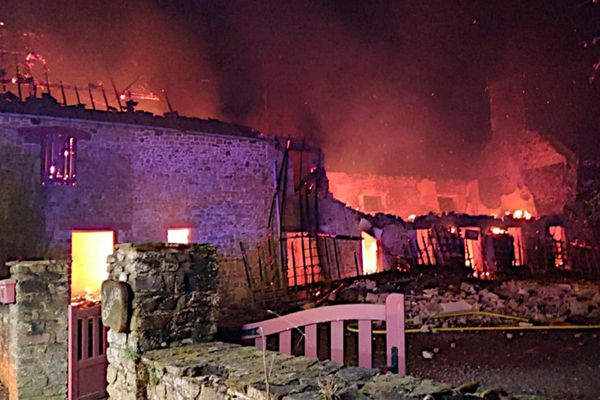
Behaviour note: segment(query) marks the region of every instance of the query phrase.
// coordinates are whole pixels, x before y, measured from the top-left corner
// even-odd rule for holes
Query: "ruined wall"
[[[120,333],[111,329],[108,333],[109,347],[107,353],[109,364],[107,373],[108,391],[111,398],[122,400],[146,398],[146,385],[149,378],[146,372],[140,368],[140,356],[147,351],[176,345],[197,343],[211,338],[216,332],[216,325],[218,310],[218,287],[217,268],[214,248],[210,245],[190,245],[168,246],[158,243],[136,245],[119,244],[109,265],[109,280],[126,282],[130,292],[130,318],[126,332]]]
[[[453,179],[434,180],[407,176],[368,175],[364,174],[348,174],[341,172],[328,172],[330,190],[334,196],[353,208],[368,213],[382,212],[406,218],[412,214],[418,215],[430,212],[452,211],[470,213],[477,213],[479,205],[478,192],[471,189],[472,181]],[[380,206],[372,209],[373,203],[364,197],[379,197]]]
[[[411,214],[425,214],[429,212],[454,211],[472,214],[502,214],[520,209],[529,211],[532,215],[545,215],[562,213],[566,205],[575,199],[577,183],[577,159],[573,152],[551,137],[528,129],[522,75],[512,71],[488,84],[490,107],[491,139],[482,151],[474,157],[471,163],[470,180],[426,179],[407,176],[386,176],[332,172],[328,173],[332,193],[351,207],[369,213],[380,211],[405,218]],[[365,197],[380,197],[380,204],[373,209],[368,206]],[[507,71],[513,70],[509,65]]]
[[[149,126],[4,113],[0,117],[0,224],[0,259],[25,257],[68,256],[70,252],[70,236],[73,229],[116,229],[119,242],[136,241],[165,241],[168,227],[191,227],[193,242],[213,242],[224,256],[239,256],[239,241],[250,243],[264,236],[274,187],[275,164],[281,162],[283,151],[274,139],[257,136],[239,136],[185,131]],[[50,131],[77,136],[77,186],[41,186],[40,159],[40,136]]]
[[[10,263],[11,277],[17,280],[15,305],[0,305],[0,380],[9,392],[10,400],[35,399],[39,398],[61,400],[67,397],[67,325],[68,321],[67,310],[69,295],[68,263],[59,261],[25,261]]]
[[[529,211],[536,215],[545,215],[562,213],[566,205],[575,199],[577,180],[577,159],[573,152],[549,136],[528,129],[524,91],[523,79],[520,73],[509,73],[488,84],[490,103],[492,138],[480,155],[478,162],[482,202],[488,209],[502,208],[502,211],[512,211],[529,205]]]
[[[424,214],[432,212],[452,211],[473,214],[494,214],[499,215],[519,209],[527,210],[534,215],[560,214],[567,204],[575,199],[577,183],[577,160],[568,150],[533,131],[523,131],[516,141],[493,139],[480,155],[480,161],[475,163],[477,179],[467,180],[448,179],[432,180],[401,176],[393,176],[350,174],[339,172],[328,172],[330,189],[335,196],[353,208],[368,213],[384,212],[406,218],[411,214]],[[378,208],[370,209],[364,198],[369,196],[379,198]]]
[[[331,279],[336,279],[356,276],[358,272],[362,273],[361,241],[342,239],[336,239],[335,244],[332,239],[324,239],[319,242],[319,253]],[[361,214],[335,198],[331,194],[327,194],[319,200],[320,208],[322,212],[320,220],[320,231],[333,236],[337,234],[360,238],[361,234],[361,230],[359,224]],[[338,253],[336,258],[336,248]]]
[[[492,140],[481,154],[480,171],[480,187],[481,199],[484,206],[490,209],[501,208],[500,212],[518,209],[527,209],[535,215],[545,215],[562,213],[566,205],[575,199],[577,183],[577,161],[574,155],[562,146],[549,140],[538,132],[530,131],[522,131],[520,136],[511,143]]]

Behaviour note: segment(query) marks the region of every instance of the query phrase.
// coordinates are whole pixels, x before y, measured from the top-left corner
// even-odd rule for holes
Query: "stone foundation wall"
[[[68,277],[69,263],[65,261],[22,261],[8,264],[13,279],[17,280],[15,304],[0,306],[0,380],[8,390],[10,400],[37,399],[65,399],[67,395],[67,361],[68,349],[67,345],[68,335],[67,330],[69,294],[69,281]]]
[[[126,333],[119,333],[111,329],[108,334],[109,347],[107,353],[109,364],[107,375],[108,383],[108,391],[111,398],[122,400],[146,398],[146,383],[149,377],[140,367],[140,356],[148,351],[173,346],[196,343],[211,339],[216,332],[216,325],[218,309],[218,281],[215,249],[210,245],[190,245],[168,246],[158,243],[138,245],[120,244],[111,258],[109,266],[109,280],[125,282],[130,292],[130,305],[132,312]]]

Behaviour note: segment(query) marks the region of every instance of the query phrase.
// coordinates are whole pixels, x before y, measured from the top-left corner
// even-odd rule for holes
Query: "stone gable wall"
[[[250,243],[265,235],[274,185],[274,165],[281,162],[283,151],[274,139],[259,136],[253,137],[227,136],[144,126],[15,114],[0,114],[0,184],[3,188],[0,195],[0,263],[7,258],[69,256],[71,229],[113,229],[117,231],[119,242],[138,241],[165,241],[168,227],[191,227],[193,242],[213,242],[224,256],[238,255],[240,239]],[[82,133],[77,143],[77,183],[75,187],[41,187],[39,134],[47,128]]]

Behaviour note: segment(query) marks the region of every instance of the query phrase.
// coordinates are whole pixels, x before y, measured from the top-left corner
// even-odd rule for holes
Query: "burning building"
[[[98,322],[98,302],[101,284],[107,277],[107,262],[118,242],[167,242],[175,247],[181,243],[212,243],[218,248],[221,311],[224,317],[254,306],[253,300],[267,292],[282,297],[297,292],[286,289],[363,274],[358,214],[329,195],[320,149],[289,139],[265,136],[249,128],[216,121],[181,117],[172,112],[163,117],[140,111],[97,110],[60,104],[48,93],[22,101],[7,92],[0,100],[0,282],[1,303],[14,303],[15,279],[17,292],[15,307],[31,316],[30,303],[19,302],[19,293],[42,288],[45,296],[52,295],[56,309],[45,309],[44,316],[58,321],[56,331],[52,333],[53,357],[66,360],[67,305],[69,310],[69,321],[79,318],[95,319],[88,332],[87,324],[69,326],[69,345],[82,359],[85,346],[75,338],[93,335],[95,343],[103,343],[102,329]],[[18,369],[37,368],[34,360],[16,361],[21,354],[18,342],[12,339],[11,310],[2,304],[0,308],[0,380],[13,394],[23,383]],[[93,351],[100,374],[105,372],[105,347],[100,346],[100,353]],[[30,288],[25,282],[32,268],[45,270],[33,273],[39,282]],[[45,260],[25,262],[26,278],[21,273],[19,260]],[[31,335],[47,335],[39,323]],[[53,260],[70,260],[55,268]],[[167,284],[156,281],[149,286]]]
[[[333,275],[337,278],[354,275],[361,270],[360,251],[360,231],[355,213],[328,195],[321,150],[295,141],[265,136],[248,128],[215,121],[180,117],[172,113],[162,118],[143,112],[109,112],[61,105],[48,95],[22,102],[8,96],[0,102],[0,153],[3,160],[0,170],[2,223],[0,230],[0,262],[36,257],[47,258],[73,258],[72,295],[77,296],[97,291],[105,273],[106,258],[116,242],[209,242],[215,244],[223,258],[232,260],[232,267],[224,272],[232,299],[247,294],[248,289],[264,286],[312,283]],[[2,277],[9,272],[3,267]]]
[[[349,174],[342,171],[329,171],[330,187],[335,196],[354,208],[369,213],[383,212],[407,218],[412,215],[448,212],[499,216],[519,210],[535,215],[561,214],[566,205],[575,199],[577,183],[577,159],[572,151],[551,137],[527,128],[527,122],[523,88],[520,77],[512,76],[489,83],[488,88],[490,103],[492,137],[486,147],[465,165],[464,179],[444,179],[428,176],[390,176],[366,174]]]

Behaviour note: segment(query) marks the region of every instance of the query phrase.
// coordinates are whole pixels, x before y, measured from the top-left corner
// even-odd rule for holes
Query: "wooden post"
[[[386,350],[387,366],[400,375],[406,375],[405,328],[405,316],[404,295],[398,294],[392,294],[387,297],[385,306],[386,324]]]

